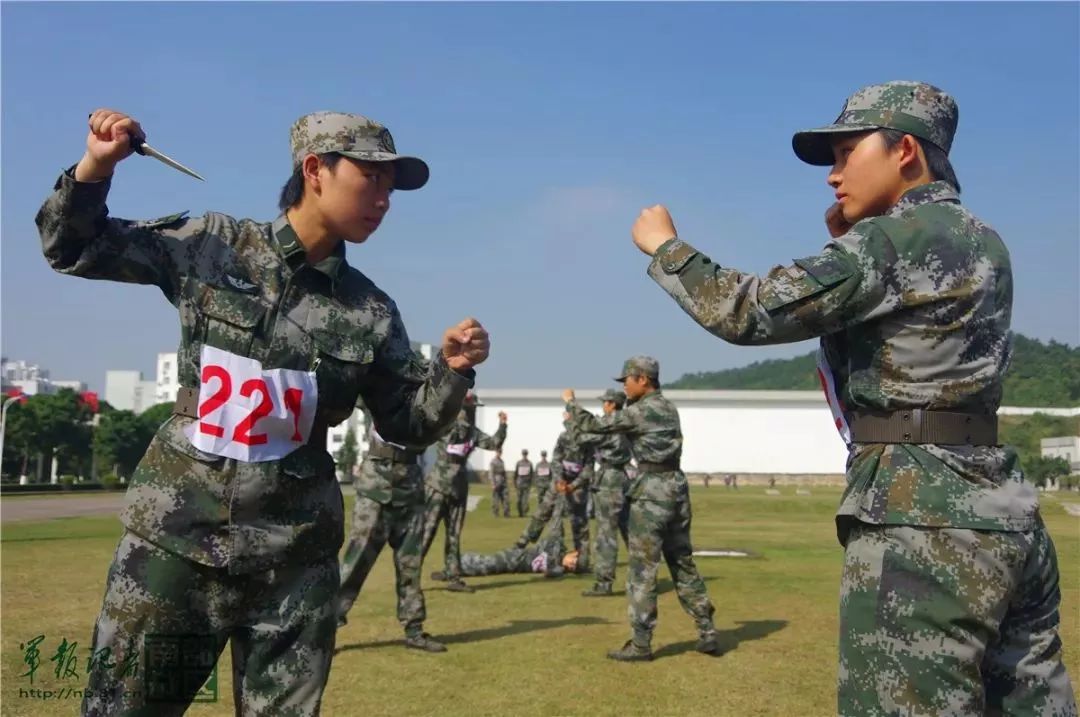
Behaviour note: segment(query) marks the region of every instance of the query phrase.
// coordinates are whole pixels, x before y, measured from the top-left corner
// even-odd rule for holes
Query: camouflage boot
[[[723,651],[720,643],[719,634],[714,630],[701,634],[695,648],[699,652],[715,656],[721,655]]]
[[[609,584],[596,583],[592,588],[582,592],[582,596],[587,597],[600,597],[613,596],[612,586]]]
[[[435,571],[431,573],[430,578],[435,581],[446,582],[448,579],[446,573],[443,571]]]
[[[469,586],[459,578],[449,581],[446,589],[453,592],[470,593],[475,593],[475,588]]]
[[[406,635],[405,642],[406,648],[419,650],[431,653],[440,653],[448,651],[446,646],[436,640],[425,632],[421,632],[410,635]]]
[[[607,652],[607,657],[612,660],[628,662],[649,661],[653,660],[653,654],[649,646],[641,646],[637,644],[632,640],[628,640],[621,649]]]

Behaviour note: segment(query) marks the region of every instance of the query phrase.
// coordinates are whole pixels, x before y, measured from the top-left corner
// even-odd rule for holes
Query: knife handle
[[[131,147],[135,153],[145,156],[145,152],[143,149],[143,145],[145,141],[145,138],[139,137],[135,137],[129,140]],[[93,116],[93,113],[88,114],[88,119]]]

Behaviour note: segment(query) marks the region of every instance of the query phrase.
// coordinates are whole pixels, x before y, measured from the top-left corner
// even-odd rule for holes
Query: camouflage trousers
[[[448,579],[453,580],[461,576],[461,555],[460,548],[461,536],[466,514],[467,492],[458,496],[441,492],[428,487],[425,492],[424,521],[422,556],[425,561],[441,521],[444,525],[445,540],[444,549],[444,570]]]
[[[1004,532],[901,526],[878,526],[855,522],[846,545],[841,589],[838,709],[841,715],[1077,715],[1075,697],[1062,661],[1062,644],[1058,633],[1060,593],[1055,547],[1041,523],[1033,532]]]
[[[340,586],[337,595],[337,615],[344,617],[352,607],[380,553],[388,542],[393,551],[397,600],[397,617],[407,635],[420,633],[426,618],[426,609],[421,584],[422,545],[424,526],[423,505],[418,502],[404,505],[382,504],[364,495],[357,495],[352,514],[352,528],[341,569]]]
[[[492,514],[497,517],[501,514],[505,517],[509,517],[510,513],[510,504],[508,486],[504,478],[503,483],[497,483],[493,485],[492,492]]]
[[[468,577],[512,573],[532,573],[531,564],[540,551],[540,547],[534,545],[528,548],[509,548],[492,554],[464,553],[461,558],[462,575]]]
[[[585,571],[591,569],[591,546],[588,507],[590,492],[587,487],[573,492],[565,497],[566,505],[570,518],[570,525],[574,549],[578,551],[578,570]]]
[[[227,641],[231,643],[235,710],[237,715],[296,716],[318,714],[334,651],[336,624],[332,596],[338,584],[338,565],[335,557],[310,565],[288,565],[253,574],[229,574],[227,569],[202,565],[168,552],[129,531],[122,536],[108,574],[103,605],[93,633],[93,654],[105,656],[90,669],[81,714],[105,717],[121,715],[183,715],[210,675]]]
[[[552,489],[545,493],[530,517],[530,521],[524,530],[521,536],[526,542],[531,543],[538,541],[546,526],[553,521],[554,516],[558,515],[558,530],[562,529],[561,519],[566,509],[565,497],[557,491]]]
[[[594,546],[595,558],[595,579],[597,586],[610,588],[614,584],[618,550],[618,537],[621,533],[624,542],[628,545],[626,515],[624,511],[625,497],[622,490],[603,489],[594,492],[593,497],[596,513],[596,536]]]
[[[524,517],[529,514],[529,501],[532,484],[532,480],[515,480],[517,512],[519,517]]]
[[[704,634],[714,630],[713,616],[714,607],[707,595],[706,588],[693,559],[690,537],[691,511],[688,496],[669,503],[635,500],[630,503],[628,531],[629,539],[628,575],[627,579],[628,613],[635,643],[641,646],[649,646],[657,618],[657,576],[661,558],[667,563],[681,606],[694,620],[699,633]]]

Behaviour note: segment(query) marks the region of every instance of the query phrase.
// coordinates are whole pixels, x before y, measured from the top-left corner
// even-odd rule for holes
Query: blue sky
[[[446,326],[473,314],[493,333],[493,355],[479,373],[478,387],[605,387],[627,354],[651,353],[661,360],[664,378],[807,352],[812,343],[766,348],[732,347],[699,329],[645,274],[646,260],[630,243],[629,229],[640,208],[658,202],[670,207],[681,235],[720,263],[756,273],[818,251],[827,238],[821,218],[832,197],[822,169],[800,164],[789,149],[792,131],[832,121],[854,88],[891,79],[921,79],[943,87],[958,99],[961,121],[952,154],[967,205],[1001,233],[1012,251],[1015,279],[1014,330],[1039,338],[1080,344],[1080,92],[1080,5],[981,3],[518,4],[4,3],[2,7],[2,351],[50,367],[54,378],[80,379],[101,390],[106,369],[140,369],[151,379],[156,352],[174,350],[179,337],[175,312],[154,288],[66,278],[49,270],[32,220],[60,171],[82,156],[87,112],[101,105],[121,109],[140,119],[154,145],[205,175],[205,185],[140,156],[120,165],[108,204],[115,217],[151,218],[187,209],[273,220],[279,188],[289,174],[288,127],[300,114],[323,109],[358,112],[388,124],[401,152],[422,155],[432,167],[431,183],[419,192],[396,194],[389,218],[367,244],[349,249],[348,259],[396,298],[413,339],[437,342]]]

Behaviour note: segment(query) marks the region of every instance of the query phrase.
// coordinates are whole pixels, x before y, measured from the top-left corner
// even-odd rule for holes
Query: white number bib
[[[542,477],[547,476],[551,474],[549,467],[541,467],[537,469],[537,475]]]
[[[198,404],[198,419],[185,430],[189,440],[198,450],[246,462],[262,462],[280,459],[307,442],[310,437],[318,400],[318,392],[315,373],[283,369],[264,370],[260,362],[203,344],[201,352],[201,381]]]
[[[454,444],[448,444],[446,448],[446,452],[451,455],[454,455],[462,457],[466,456],[472,451],[473,444],[470,440],[469,442]]]
[[[530,475],[530,470],[528,466],[522,466],[518,468],[517,473],[518,476],[526,476]]]

